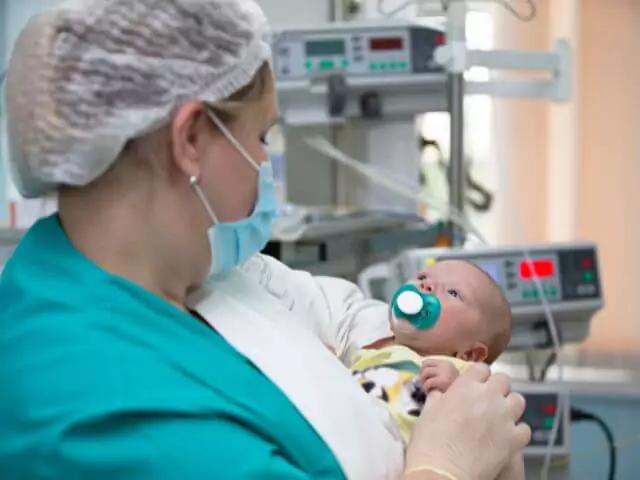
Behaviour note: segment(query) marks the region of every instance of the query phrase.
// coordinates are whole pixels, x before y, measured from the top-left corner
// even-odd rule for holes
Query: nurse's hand
[[[487,365],[475,364],[465,370],[444,394],[435,391],[430,395],[423,411],[415,426],[406,456],[405,478],[409,480],[436,479],[477,480],[495,480],[513,457],[518,455],[530,441],[531,433],[529,426],[519,422],[525,407],[525,401],[521,395],[511,392],[509,378],[500,374],[492,375]]]

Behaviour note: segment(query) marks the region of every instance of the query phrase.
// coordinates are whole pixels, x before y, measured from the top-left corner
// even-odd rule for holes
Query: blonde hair
[[[263,101],[268,92],[272,90],[274,82],[272,72],[269,63],[265,62],[260,67],[249,84],[239,90],[226,99],[210,105],[213,110],[218,116],[222,122],[226,124],[233,123],[239,116],[243,112],[249,107]]]
[[[248,109],[261,103],[272,89],[274,84],[272,72],[269,63],[265,62],[260,67],[252,79],[248,84],[225,99],[208,105],[225,125],[232,125]],[[132,163],[138,167],[143,166],[145,173],[147,167],[162,168],[161,162],[157,160],[167,154],[170,143],[166,133],[161,130],[143,137],[129,140],[125,145],[110,170],[118,170],[123,163]],[[155,161],[147,162],[138,162],[141,156],[151,157]],[[130,159],[134,162],[122,162],[123,159]],[[216,128],[213,124],[211,128]]]

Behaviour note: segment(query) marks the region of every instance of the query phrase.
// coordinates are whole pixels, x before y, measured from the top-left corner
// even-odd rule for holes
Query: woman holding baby
[[[340,360],[380,337],[387,313],[386,306],[364,299],[355,287],[340,279],[317,279],[258,254],[268,239],[276,209],[272,173],[264,148],[265,135],[277,117],[269,47],[262,39],[266,21],[254,2],[247,0],[82,0],[34,16],[18,38],[8,71],[6,93],[12,176],[26,198],[58,193],[59,212],[36,223],[26,234],[3,272],[0,287],[3,314],[0,324],[0,472],[5,479],[351,479],[494,479],[529,441],[530,429],[518,422],[524,408],[524,398],[510,391],[509,380],[480,365],[465,370],[443,396],[431,398],[418,421],[406,451],[389,432],[386,414],[365,395]],[[322,345],[331,344],[339,359]]]

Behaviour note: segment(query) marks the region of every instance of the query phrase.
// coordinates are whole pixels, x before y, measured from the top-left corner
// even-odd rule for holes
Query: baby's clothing
[[[406,445],[408,441],[416,419],[419,415],[426,400],[426,396],[417,381],[424,361],[428,358],[449,361],[461,372],[468,366],[468,362],[453,357],[441,356],[435,356],[423,357],[407,347],[400,345],[395,345],[377,349],[365,349],[359,350],[352,356],[351,371],[367,393],[385,404],[395,421],[399,432]]]

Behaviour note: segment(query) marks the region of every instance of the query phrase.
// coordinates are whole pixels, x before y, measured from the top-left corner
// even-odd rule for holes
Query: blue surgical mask
[[[231,222],[220,222],[194,177],[190,178],[191,185],[211,217],[213,224],[208,233],[212,256],[212,262],[209,274],[213,276],[229,270],[243,263],[253,255],[260,252],[266,245],[270,239],[272,225],[277,213],[277,202],[271,162],[264,162],[258,165],[227,129],[212,111],[207,113],[213,122],[242,155],[258,172],[258,194],[255,206],[250,216],[242,220]]]

